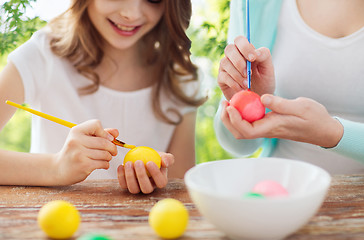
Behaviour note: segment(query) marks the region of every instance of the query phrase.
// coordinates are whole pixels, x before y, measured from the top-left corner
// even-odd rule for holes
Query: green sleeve
[[[250,21],[251,41],[253,45],[257,48],[262,47],[267,47],[272,51],[276,37],[277,29],[281,6],[282,0],[251,0],[250,3]],[[230,18],[228,36],[228,43],[232,43],[237,36],[242,35],[246,36],[246,0],[231,0],[230,5]]]
[[[263,46],[268,48],[272,51],[276,35],[277,25],[278,23],[282,0],[252,0],[250,3],[251,42],[258,48]],[[240,157],[245,156],[251,156],[258,151],[260,157],[270,156],[278,140],[276,139],[265,139],[261,138],[248,140],[244,139],[239,140],[234,137],[223,124],[220,119],[221,107],[219,109],[215,116],[214,125],[216,136],[221,146],[227,151],[233,155]],[[228,43],[233,43],[235,38],[240,35],[246,35],[246,17],[245,13],[246,7],[246,0],[231,0],[230,5],[230,18],[228,36]]]
[[[330,148],[328,150],[353,158],[364,164],[364,123],[355,122],[340,118],[336,118],[340,121],[344,128],[344,133],[342,138],[336,147]]]

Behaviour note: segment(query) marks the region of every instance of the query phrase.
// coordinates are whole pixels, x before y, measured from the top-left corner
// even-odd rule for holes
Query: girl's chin
[[[121,45],[121,41],[116,41],[112,42],[108,42],[108,44],[111,50],[114,51],[127,51],[132,49],[136,47],[138,45],[133,41],[134,42],[124,41]]]

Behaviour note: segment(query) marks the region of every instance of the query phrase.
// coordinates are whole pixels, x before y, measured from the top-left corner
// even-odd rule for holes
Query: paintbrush
[[[41,112],[27,107],[21,105],[7,100],[6,103],[17,108],[22,109],[31,113],[38,116],[54,122],[70,128],[71,128],[77,125],[75,124],[56,117]],[[136,147],[133,145],[129,145],[115,138],[114,139],[113,141],[112,141],[115,145],[131,149]]]
[[[250,13],[249,0],[246,0],[246,31],[247,39],[249,43],[251,42],[250,39]],[[248,89],[252,88],[251,87],[251,62],[247,60],[246,62],[247,66],[247,75]]]

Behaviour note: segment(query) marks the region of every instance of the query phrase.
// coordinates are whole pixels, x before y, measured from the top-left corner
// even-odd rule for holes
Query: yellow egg
[[[149,214],[149,223],[152,228],[161,238],[170,239],[174,239],[179,237],[183,235],[187,227],[188,223],[189,215],[187,210],[183,204],[179,201],[175,199],[169,198],[161,200],[154,205],[151,210]]]
[[[150,161],[153,161],[160,169],[161,165],[161,158],[157,151],[149,147],[144,146],[140,146],[132,149],[125,155],[124,160],[124,164],[129,161],[133,163],[134,163],[138,160],[140,160],[144,162],[144,164],[145,164]],[[147,174],[150,178],[150,175],[148,171],[147,170]]]
[[[38,223],[41,229],[46,233],[48,237],[56,239],[63,239],[70,238],[77,230],[79,226],[81,218],[79,213],[77,209],[70,203],[66,201],[62,200],[57,200],[46,203],[40,210],[38,214]]]

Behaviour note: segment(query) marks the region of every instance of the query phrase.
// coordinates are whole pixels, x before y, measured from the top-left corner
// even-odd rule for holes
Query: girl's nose
[[[141,1],[143,0],[127,0],[125,4],[121,7],[120,12],[121,17],[128,21],[133,21],[141,17]]]

